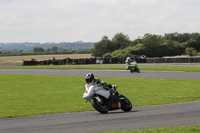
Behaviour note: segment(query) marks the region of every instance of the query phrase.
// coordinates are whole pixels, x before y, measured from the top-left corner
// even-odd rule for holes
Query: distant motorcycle
[[[126,68],[128,71],[129,69],[131,73],[135,72],[140,73],[140,68],[139,70],[138,66],[136,62],[132,62],[129,64],[127,64]]]
[[[83,98],[87,101],[85,102],[89,101],[95,109],[99,112],[103,114],[107,113],[108,111],[121,109],[122,110],[126,112],[131,110],[132,109],[132,105],[128,98],[122,95],[117,92],[116,92],[114,96],[110,91],[96,85],[90,84],[86,84],[85,87],[85,91],[83,95]]]

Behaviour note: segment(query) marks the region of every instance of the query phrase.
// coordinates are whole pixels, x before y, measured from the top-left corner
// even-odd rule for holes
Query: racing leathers
[[[113,93],[116,93],[117,85],[114,85],[108,84],[99,78],[94,78],[94,81],[93,79],[92,84],[96,85],[100,87],[102,87],[107,90],[109,90]]]

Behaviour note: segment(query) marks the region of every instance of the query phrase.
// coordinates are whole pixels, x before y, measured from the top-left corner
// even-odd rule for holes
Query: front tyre
[[[132,104],[129,100],[129,99],[122,95],[120,96],[121,102],[121,109],[126,112],[130,111],[132,108]]]
[[[107,113],[108,111],[107,105],[106,104],[102,102],[98,102],[96,98],[93,98],[91,101],[92,106],[99,112],[103,114]]]
[[[131,74],[132,73],[134,72],[134,68],[132,66],[130,69]]]

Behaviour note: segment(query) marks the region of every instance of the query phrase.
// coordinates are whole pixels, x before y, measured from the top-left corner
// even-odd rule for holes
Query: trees
[[[33,48],[34,54],[43,54],[43,53],[47,54],[51,54],[66,53],[65,46],[67,50],[71,51],[71,53],[90,53],[91,51],[92,56],[96,57],[111,56],[124,56],[141,55],[145,55],[149,57],[155,57],[170,56],[181,55],[186,53],[189,55],[194,55],[195,52],[190,52],[196,50],[196,55],[200,53],[200,33],[181,33],[175,32],[173,33],[165,34],[164,36],[151,34],[146,34],[142,37],[138,37],[138,38],[132,41],[130,39],[127,34],[119,33],[115,34],[111,40],[106,36],[103,36],[101,40],[93,45],[91,45],[89,49],[87,47],[86,50],[83,46],[84,43],[78,44],[74,47],[70,46],[69,48],[68,45],[64,44],[60,45],[56,44],[56,45],[47,46],[39,45],[39,47],[37,47]],[[17,49],[13,51],[6,50],[0,49],[0,53],[1,55],[10,54],[14,53],[25,54],[23,50]],[[87,42],[86,45],[88,45]],[[79,48],[81,47],[82,49]]]
[[[112,39],[112,43],[114,48],[112,49],[116,50],[119,49],[123,49],[129,46],[130,46],[131,41],[130,40],[128,36],[129,35],[125,35],[122,33],[117,33],[117,35],[116,33]]]
[[[57,52],[58,51],[58,47],[56,46],[55,46],[51,48],[52,51]]]
[[[147,34],[143,37],[142,42],[142,43],[144,46],[145,55],[150,56],[148,57],[160,56],[162,55],[161,50],[162,47],[160,46],[163,44],[164,40],[162,37],[163,36],[148,34]]]
[[[36,47],[32,50],[35,52],[44,52],[45,50],[41,47]]]
[[[131,42],[128,36],[123,34],[124,33],[118,33],[111,39],[113,40],[109,40],[107,36],[103,36],[102,40],[96,43],[95,43],[94,47],[91,52],[92,54],[92,56],[98,57],[102,57],[104,54],[113,52],[114,51],[119,49],[123,49],[129,46]]]
[[[198,53],[197,52],[194,48],[190,47],[187,47],[185,51],[186,55],[193,56],[194,56]]]
[[[191,34],[190,35],[190,39],[188,39],[187,43],[187,47],[192,47],[196,49],[198,51],[200,51],[200,33],[193,33]]]
[[[92,56],[99,57],[101,57],[105,54],[113,51],[112,43],[108,38],[107,36],[103,36],[102,40],[96,43],[95,43],[94,47],[91,51]]]
[[[166,39],[169,40],[175,41],[181,43],[185,42],[192,36],[188,33],[185,33],[181,34],[177,32],[173,32],[175,33],[165,34]]]
[[[161,41],[162,36],[149,34],[145,34],[145,35],[142,40],[142,44],[143,43],[145,48],[151,48],[149,49],[155,48],[161,45],[162,41],[162,39]]]
[[[186,47],[193,48],[196,50],[196,53],[200,53],[200,33],[181,33],[175,32],[173,33],[165,34],[164,36],[151,34],[145,34],[144,37],[138,38],[132,41],[130,40],[128,36],[123,34],[124,33],[119,33],[115,34],[111,41],[109,40],[107,36],[104,36],[101,41],[96,43],[92,51],[92,55],[97,57],[101,57],[107,53],[110,53],[110,55],[115,56],[119,56],[119,55],[123,56],[136,55],[145,55],[149,57],[156,57],[169,56],[182,55],[186,53]],[[192,49],[187,49],[188,53]]]

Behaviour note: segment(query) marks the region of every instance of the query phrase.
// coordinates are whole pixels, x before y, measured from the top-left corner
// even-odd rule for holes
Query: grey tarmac
[[[13,118],[0,119],[0,133],[89,133],[111,131],[127,130],[136,129],[161,128],[168,127],[189,125],[196,124],[200,124],[200,100],[195,102],[190,102],[174,104],[161,105],[153,106],[137,107],[133,108],[131,112],[124,112],[120,110],[116,111],[109,112],[108,114],[101,114],[96,111],[79,112],[58,114],[46,115],[25,117]]]
[[[176,72],[158,71],[141,71],[141,73],[131,73],[127,70],[77,70],[71,69],[65,70],[47,69],[0,69],[0,74],[20,74],[39,75],[48,75],[67,76],[85,76],[85,74],[90,72],[94,74],[97,77],[118,77],[137,78],[148,78],[165,79],[200,79],[200,72]]]

